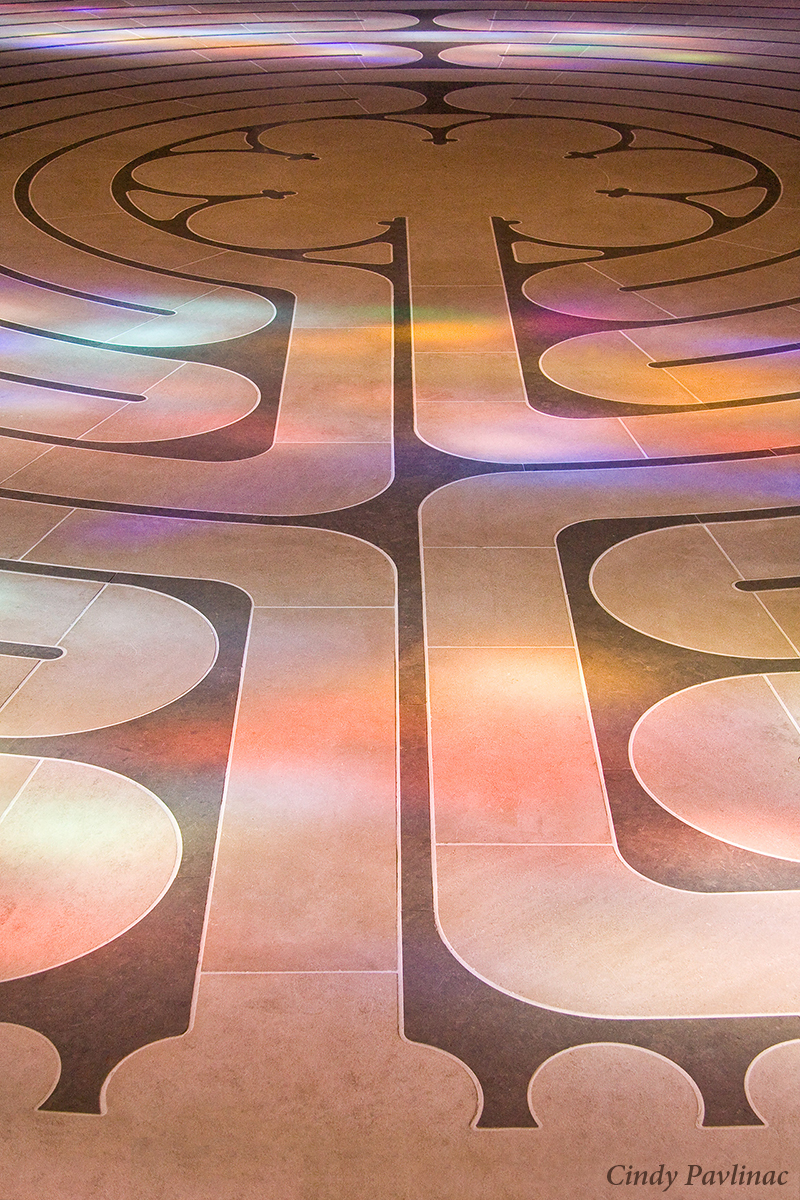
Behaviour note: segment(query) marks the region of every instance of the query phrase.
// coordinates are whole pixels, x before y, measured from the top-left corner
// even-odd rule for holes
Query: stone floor
[[[800,481],[800,11],[787,5],[642,0],[332,3],[29,3],[0,3],[0,395],[0,1198],[21,1200],[600,1200],[641,1194],[800,1198]]]

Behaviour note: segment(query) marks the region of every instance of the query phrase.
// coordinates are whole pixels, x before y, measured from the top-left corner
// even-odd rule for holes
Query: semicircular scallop
[[[26,737],[63,735],[118,724],[154,711],[185,694],[205,676],[217,657],[217,638],[212,626],[196,609],[169,595],[125,584],[6,571],[0,573],[0,640],[12,644],[10,655],[0,654],[0,737]]]
[[[641,783],[657,802],[685,822],[726,842],[765,854],[800,861],[800,732],[768,676],[750,676],[714,680],[673,694],[645,713],[631,736],[630,757]],[[780,687],[780,675],[774,681]]]
[[[49,969],[91,952],[124,932],[147,914],[168,888],[180,862],[181,846],[177,825],[163,803],[154,794],[127,777],[85,763],[0,754],[0,979],[7,980]]]

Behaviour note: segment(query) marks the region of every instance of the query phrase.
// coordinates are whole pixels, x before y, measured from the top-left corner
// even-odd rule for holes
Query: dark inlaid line
[[[755,592],[773,590],[784,590],[800,588],[800,576],[788,576],[763,579],[745,580],[735,581],[734,588],[744,592]]]
[[[9,381],[54,390],[92,396],[119,401],[132,402],[141,402],[147,399],[145,395],[82,386],[0,371],[0,378]]]
[[[3,265],[0,269],[1,274],[52,292],[87,300],[112,307],[158,315],[175,316],[175,310],[153,306],[102,296],[46,281],[14,270]],[[46,99],[55,99],[63,97],[46,97]],[[23,104],[30,103],[24,100]]]
[[[680,285],[714,280],[745,273],[749,271],[782,264],[798,257],[799,251],[795,249],[783,254],[734,267],[692,276],[685,276],[673,279],[633,285],[624,285],[619,288],[619,292],[639,292]],[[779,130],[780,136],[787,137],[797,140],[794,136]],[[751,128],[763,128],[758,125]]]
[[[58,647],[27,644],[16,642],[10,642],[0,641],[0,655],[45,660],[54,660],[64,656],[64,650]]]
[[[795,342],[773,346],[715,355],[672,360],[666,360],[647,363],[650,368],[666,368],[741,360],[800,350],[800,342]]]

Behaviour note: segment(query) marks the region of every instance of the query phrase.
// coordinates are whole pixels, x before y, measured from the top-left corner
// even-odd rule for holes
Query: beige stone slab
[[[396,964],[396,897],[394,618],[387,610],[329,611],[298,609],[255,613],[233,757],[204,962],[207,970],[392,970]]]
[[[270,513],[289,516],[302,513],[330,511],[363,502],[382,491],[392,479],[391,447],[385,443],[293,444],[278,445],[259,458],[220,463],[161,459],[110,452],[55,447],[29,468],[18,469],[14,476],[14,487],[55,496],[67,495],[114,502],[232,513]]]
[[[0,757],[0,822],[8,807],[12,804],[22,788],[36,767],[39,760],[32,758],[3,753]]]
[[[536,843],[610,842],[609,827],[591,739],[590,727],[574,649],[434,649],[429,652],[432,760],[436,837],[439,842]]]
[[[669,316],[666,300],[657,293],[622,292],[618,282],[606,270],[607,265],[613,270],[617,263],[598,266],[587,263],[577,263],[537,273],[523,285],[524,294],[533,302],[551,310],[606,320],[658,320],[660,316]],[[526,246],[522,242],[517,249],[522,249]],[[528,261],[527,256],[519,261]]]
[[[439,915],[445,936],[472,969],[501,987],[537,1003],[588,1014],[643,1017],[792,1012],[797,1008],[798,987],[793,964],[800,908],[796,892],[720,894],[685,892],[652,884],[625,866],[610,847],[456,846],[437,848]]]
[[[610,548],[594,566],[590,582],[595,596],[607,611],[635,629],[662,640],[709,653],[751,657],[797,657],[797,650],[775,625],[756,596],[733,587],[740,576],[705,528],[699,525],[683,525],[643,533]]]
[[[0,604],[3,610],[0,619],[1,640],[40,645],[57,645],[72,625],[102,590],[102,583],[88,580],[65,579],[5,570],[0,577]]]
[[[709,411],[701,410],[672,415],[658,414],[655,410],[645,416],[625,417],[625,424],[647,455],[653,457],[673,454],[681,450],[709,454],[735,453],[744,449],[752,452],[800,445],[800,401],[787,400],[770,404],[746,405]]]
[[[34,549],[37,560],[117,570],[218,579],[235,584],[248,592],[257,606],[393,606],[395,597],[394,569],[389,559],[375,547],[356,538],[323,530],[275,526],[268,527],[220,522],[184,521],[174,518],[146,517],[121,513],[95,513],[80,508],[69,513],[66,519]],[[3,501],[8,505],[16,505],[25,513],[23,502]],[[16,509],[12,507],[9,515],[16,522]],[[65,510],[55,510],[60,521]]]
[[[0,963],[0,978],[9,979],[34,973],[85,954],[115,937],[142,918],[168,887],[180,860],[181,848],[176,824],[164,806],[151,792],[126,777],[86,764],[43,759],[0,822],[3,905],[6,916]],[[21,761],[32,771],[38,760],[27,757]]]
[[[780,578],[800,573],[800,516],[787,516],[739,521],[717,522],[713,521],[706,523],[710,533],[734,563],[744,579],[761,579]],[[768,598],[768,593],[760,593],[763,599]]]
[[[4,704],[38,665],[38,660],[34,658],[26,658],[0,654],[0,705]]]
[[[592,518],[720,512],[775,508],[795,503],[797,462],[793,455],[724,463],[685,464],[616,471],[612,469],[498,473],[457,482],[434,491],[420,507],[424,543],[428,546],[549,546],[560,528]],[[724,523],[724,529],[733,529],[733,523]],[[714,521],[715,532],[721,524]]]
[[[524,394],[517,354],[512,351],[458,353],[454,351],[430,352],[418,351],[415,355],[415,392],[418,402],[518,402]]]
[[[800,312],[794,307],[779,306],[765,311],[748,312],[702,320],[644,328],[635,331],[636,341],[656,360],[690,358],[729,354],[739,354],[746,356],[748,352],[774,348],[782,344],[796,342],[800,333]],[[745,356],[739,362],[747,362]]]
[[[215,252],[214,248],[197,247],[183,242],[185,261],[203,256],[197,269],[213,278],[283,288],[293,293],[297,299],[293,323],[293,329],[364,329],[385,327],[391,320],[389,281],[375,273],[353,267],[337,267],[317,262],[271,259],[229,251]]]
[[[468,352],[476,354],[497,353],[515,353],[515,348],[505,293],[501,286],[460,286],[443,284],[437,286],[417,285],[413,287],[414,335],[415,350],[424,353]]]
[[[564,594],[555,550],[511,549],[431,549],[424,552],[427,637],[430,646],[571,646],[572,635],[564,606]]]
[[[800,860],[797,814],[800,803],[800,732],[763,676],[746,676],[717,680],[673,694],[645,714],[631,737],[630,757],[639,778],[652,797],[681,820],[721,840],[759,853]]]
[[[47,603],[51,595],[78,596],[78,618],[57,638],[64,657],[41,663],[22,688],[0,710],[0,730],[5,737],[55,735],[109,726],[152,711],[183,695],[206,675],[217,655],[217,639],[212,627],[196,610],[170,596],[122,584],[99,585],[25,575],[33,607],[31,632],[45,632],[47,624],[38,618],[38,602]],[[83,598],[87,592],[97,593],[91,604]],[[25,640],[48,644],[41,636]]]
[[[575,260],[582,261],[586,259],[599,258],[603,252],[597,250],[573,249],[534,242],[521,240],[513,243],[513,254],[516,262],[524,264],[530,264],[551,263],[555,261],[559,263],[569,263]],[[527,296],[527,282],[523,289]]]
[[[177,346],[229,339],[265,326],[274,318],[275,308],[268,299],[243,291],[174,278],[160,281],[160,307],[169,310],[169,315],[137,313],[54,292],[14,280],[5,282],[3,300],[10,321],[79,336],[86,336],[120,345]],[[56,177],[50,181],[47,168],[38,176],[31,199],[41,213],[74,234],[83,232],[90,246],[105,230],[134,227],[128,234],[133,257],[141,261],[143,245],[155,239],[118,208],[109,193],[106,212],[96,197],[104,195],[101,187],[93,188],[94,201],[91,210],[76,206],[69,194],[75,185],[68,172],[75,171],[82,189],[95,184],[84,161],[73,162],[70,154],[66,160],[58,160]],[[46,190],[45,179],[61,199],[55,204],[41,193]],[[115,247],[118,254],[123,250],[118,239]],[[103,161],[104,173],[109,169]]]
[[[772,590],[759,593],[759,598],[762,604],[786,637],[800,651],[800,596],[795,588],[791,590]]]
[[[165,361],[165,377],[145,392],[146,400],[119,407],[105,420],[86,433],[87,438],[98,441],[141,441],[190,436],[220,428],[240,420],[257,406],[260,398],[258,389],[249,379],[235,372],[218,367],[186,363],[176,366]]]
[[[0,403],[0,421],[5,428],[50,436],[71,438],[88,435],[89,431],[109,420],[125,406],[119,402],[105,398],[86,396],[72,392],[3,381],[2,387],[3,393]]]
[[[644,458],[643,452],[622,423],[616,418],[593,420],[564,419],[537,412],[526,403],[442,402],[438,403],[418,403],[416,409],[418,433],[423,439],[438,448],[461,457],[500,463],[571,462]]]
[[[223,287],[209,289],[202,283],[195,286],[195,294],[187,297],[182,289],[175,295],[168,290],[165,307],[174,308],[174,314],[169,316],[151,316],[132,321],[128,329],[110,340],[111,344],[155,347],[191,345],[230,340],[255,331],[269,324],[275,317],[275,307],[269,300],[251,293]]]
[[[69,510],[61,507],[44,505],[33,502],[19,501],[0,498],[0,555],[9,558],[20,557],[43,537],[52,527],[66,516]]]
[[[724,235],[687,246],[679,246],[660,251],[657,256],[649,255],[634,256],[602,264],[600,268],[622,286],[635,287],[642,284],[659,283],[748,266],[763,257],[754,246],[743,245]],[[706,300],[693,298],[706,296],[705,284],[682,283],[643,291],[639,295],[681,315],[706,311]],[[740,281],[749,277],[746,272],[737,276]]]
[[[388,323],[385,327],[341,330],[294,329],[291,347],[292,369],[284,391],[279,422],[279,436],[282,442],[389,441],[392,433],[391,393],[392,334]]]
[[[11,482],[19,471],[32,463],[43,454],[48,452],[49,447],[43,447],[42,443],[29,441],[23,439],[0,436],[0,485],[13,486]]]
[[[770,675],[766,676],[770,686],[777,696],[789,716],[796,726],[800,729],[800,677],[795,672]]]
[[[664,301],[668,307],[677,313],[695,314],[736,312],[743,307],[781,302],[790,303],[800,294],[800,272],[795,259],[772,265],[768,260],[773,256],[771,251],[753,246],[747,248],[755,264],[746,271],[678,287],[664,289]],[[706,273],[700,270],[690,271],[692,275]],[[681,300],[685,307],[680,309]]]
[[[793,228],[794,206],[792,200],[797,198],[789,196],[788,203],[781,204],[751,225],[722,236],[721,241],[779,254],[792,250],[796,245],[796,227]],[[784,147],[782,153],[774,156],[770,154],[770,164],[775,166],[786,183],[789,193],[796,190],[797,159],[789,147]]]
[[[154,387],[171,372],[181,365],[181,359],[152,358],[96,347],[78,345],[19,331],[2,330],[0,336],[5,368],[10,373],[76,386],[141,394]],[[186,374],[196,379],[208,378],[218,369],[200,364],[187,364]]]
[[[701,399],[679,380],[677,372],[651,368],[651,356],[638,344],[640,331],[627,333],[613,332],[589,334],[563,341],[545,351],[540,360],[541,370],[548,378],[578,394],[596,396],[621,403],[660,405],[689,405],[699,403]]]
[[[98,350],[93,358],[86,354],[65,370],[62,357],[51,363],[47,354],[31,358],[22,365],[40,377],[66,381],[70,374],[79,387],[93,386],[142,398],[127,402],[62,390],[7,382],[0,417],[4,426],[59,437],[87,436],[93,440],[133,441],[184,436],[211,430],[241,418],[258,404],[258,391],[250,381],[232,371],[201,364],[182,364],[167,360],[150,363],[148,372],[134,369],[129,374],[130,356],[123,362]]]
[[[796,352],[770,354],[762,358],[735,360],[731,362],[672,368],[668,368],[674,377],[706,403],[745,400],[786,395],[792,396],[797,392],[798,368],[800,364],[800,353]]]
[[[122,331],[131,323],[131,315],[124,310],[51,291],[45,288],[4,276],[0,285],[0,312],[4,320],[27,326],[48,328],[67,333],[81,333],[91,324],[93,337],[99,340],[109,340]]]

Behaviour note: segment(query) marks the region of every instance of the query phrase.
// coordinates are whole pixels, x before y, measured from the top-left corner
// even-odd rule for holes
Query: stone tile
[[[246,589],[257,606],[309,606],[314,607],[369,606],[393,606],[396,595],[392,563],[378,549],[359,539],[323,530],[286,526],[269,527],[218,522],[186,521],[175,518],[144,517],[123,513],[57,510],[42,505],[43,511],[67,518],[35,548],[31,556],[43,561],[124,571],[220,579]],[[14,520],[22,502],[6,501],[12,508]]]
[[[394,969],[396,964],[396,878],[394,632],[393,613],[383,610],[294,610],[256,612],[240,711],[204,961],[208,970],[334,970]]]
[[[465,549],[431,549],[424,553],[427,635],[429,646],[571,646],[571,633],[565,609],[563,591],[555,550]]]
[[[430,654],[431,749],[436,837],[439,842],[534,843],[609,843],[610,832],[574,650],[486,649],[431,649]]]
[[[113,725],[158,709],[186,692],[205,676],[217,656],[217,638],[211,626],[195,609],[167,595],[125,585],[109,584],[104,587],[79,581],[16,576],[28,581],[30,594],[46,603],[49,596],[64,593],[78,610],[72,623],[63,622],[57,638],[42,636],[51,630],[36,620],[24,631],[40,636],[17,639],[42,644],[57,643],[64,651],[63,657],[42,663],[21,688],[0,710],[0,735],[7,737],[51,736]]]
[[[659,887],[630,871],[616,856],[613,847],[449,846],[437,850],[439,915],[444,933],[461,958],[483,977],[518,996],[562,1010],[610,1016],[700,1015],[792,1011],[797,991],[791,946],[796,937],[797,908],[791,892],[723,894],[694,893]],[[731,956],[732,938],[741,952]]]
[[[631,738],[631,760],[643,785],[658,802],[685,822],[721,840],[762,853],[795,860],[800,858],[800,843],[796,831],[797,791],[800,774],[800,732],[762,676],[720,679],[671,695],[644,716]]]
[[[0,824],[0,847],[6,915],[0,966],[0,978],[7,980],[41,971],[83,955],[119,935],[146,914],[167,888],[180,861],[181,847],[174,819],[151,792],[123,776],[85,764],[44,759],[25,758],[21,760],[31,773]]]

